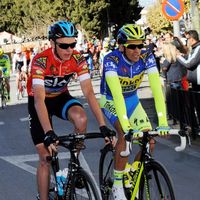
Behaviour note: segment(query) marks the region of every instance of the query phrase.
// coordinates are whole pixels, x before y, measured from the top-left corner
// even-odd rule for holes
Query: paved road
[[[37,157],[36,152],[31,140],[28,127],[27,101],[27,97],[19,101],[15,98],[14,80],[12,77],[12,89],[11,96],[12,100],[9,106],[4,110],[0,110],[0,170],[1,174],[0,181],[0,200],[34,200],[37,192],[36,185],[36,176],[35,176],[38,157]],[[154,157],[162,162],[168,170],[173,180],[176,193],[177,200],[199,200],[200,177],[199,168],[200,164],[199,141],[194,142],[192,147],[188,147],[184,152],[175,152],[173,148],[179,144],[177,138],[173,139],[172,138],[168,140],[164,139],[159,139],[156,146]],[[86,143],[88,148],[82,152],[81,160],[85,168],[92,173],[98,185],[98,167],[99,149],[103,147],[103,140],[94,140]],[[142,99],[142,102],[149,115],[154,126],[156,122],[156,119],[154,110],[153,101],[151,97],[151,93],[148,87],[148,82],[145,80],[142,85],[142,87],[139,91],[139,94]],[[98,132],[97,124],[92,115],[85,100],[82,96],[78,83],[74,82],[70,85],[70,92],[80,98],[88,114],[89,121],[88,128],[89,131],[97,130]],[[54,125],[55,129],[59,135],[71,131],[72,127],[70,123],[54,118]],[[95,92],[98,98],[99,96],[99,79],[95,78],[93,82]],[[61,153],[61,158],[69,155]]]

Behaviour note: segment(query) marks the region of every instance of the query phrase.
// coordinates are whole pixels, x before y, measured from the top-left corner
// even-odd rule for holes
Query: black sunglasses
[[[71,48],[75,48],[76,44],[76,42],[72,43],[60,43],[56,42],[56,44],[60,47],[58,48],[64,49],[68,49],[70,47]]]
[[[136,48],[141,49],[145,46],[142,44],[137,45],[133,44],[128,44],[130,45],[124,46],[127,47],[129,49],[135,50]]]

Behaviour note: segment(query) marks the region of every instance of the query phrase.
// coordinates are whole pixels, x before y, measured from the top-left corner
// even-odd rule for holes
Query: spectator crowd
[[[180,117],[180,112],[178,117],[171,116],[174,102],[172,101],[171,94],[171,90],[182,91],[193,94],[193,98],[188,97],[192,102],[200,97],[195,97],[194,98],[194,93],[198,96],[200,89],[200,42],[198,32],[195,30],[189,30],[179,37],[174,36],[171,32],[164,33],[156,37],[151,34],[147,35],[144,48],[145,48],[154,55],[156,60],[161,79],[164,81],[163,87],[165,94],[169,118],[174,118],[174,124]],[[106,37],[103,40],[99,39],[95,36],[88,38],[85,36],[83,30],[80,25],[77,25],[78,35],[76,49],[82,53],[86,59],[90,73],[91,78],[95,75],[100,75],[101,77],[104,56],[118,47],[115,39]],[[42,46],[25,46],[22,44],[20,48],[14,49],[9,58],[10,67],[9,71],[16,76],[16,86],[17,88],[22,73],[26,79],[29,74],[31,61],[36,54],[50,47],[49,42],[45,42]],[[200,113],[199,108],[194,102],[193,111],[193,117],[189,117],[190,124],[188,121],[188,117],[184,117],[182,121],[185,126],[189,124],[194,126],[195,132],[199,133]],[[0,60],[6,55],[1,46],[0,51]],[[181,114],[188,115],[187,111]],[[0,65],[0,69],[4,67]],[[76,75],[73,79],[76,80]],[[187,107],[187,104],[182,106]],[[6,75],[9,77],[10,73]]]

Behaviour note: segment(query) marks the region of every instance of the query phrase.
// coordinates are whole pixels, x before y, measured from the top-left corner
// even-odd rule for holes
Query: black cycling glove
[[[116,136],[116,135],[115,131],[114,131],[110,129],[106,126],[103,126],[99,127],[100,131],[103,135],[105,137],[111,137]]]
[[[58,137],[53,130],[49,130],[45,135],[44,141],[44,145],[47,147],[51,144],[56,142],[58,139]]]

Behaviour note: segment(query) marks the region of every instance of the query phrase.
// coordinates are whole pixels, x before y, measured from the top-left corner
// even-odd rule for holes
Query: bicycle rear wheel
[[[101,153],[99,165],[99,181],[102,198],[104,200],[109,200],[113,199],[112,193],[113,179],[114,181],[113,176],[114,160],[114,152],[113,148],[111,144],[107,144],[101,151]]]
[[[146,166],[142,175],[141,180],[139,192],[139,199],[142,200],[150,199],[155,200],[175,200],[175,197],[173,189],[172,182],[169,175],[167,171],[164,167],[163,165],[156,161],[150,161]]]
[[[5,87],[3,85],[2,83],[1,94],[1,106],[3,110],[6,106],[7,98],[5,94]]]
[[[74,185],[73,189],[72,187],[72,192],[71,196],[72,196],[71,200],[99,200],[101,199],[99,193],[99,192],[91,176],[88,172],[83,169],[81,169],[78,171],[78,175],[77,173],[74,178],[75,178],[72,185]],[[67,198],[66,196],[65,200],[69,200],[68,196]]]

